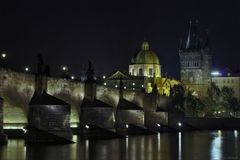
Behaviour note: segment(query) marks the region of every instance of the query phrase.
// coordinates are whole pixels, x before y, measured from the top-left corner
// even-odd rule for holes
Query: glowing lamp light
[[[161,127],[161,124],[158,123],[157,126],[160,127]]]
[[[135,83],[132,83],[133,86],[135,86]]]
[[[4,53],[2,53],[1,56],[2,58],[6,58],[6,54]]]
[[[236,130],[234,130],[234,137],[237,138],[238,136],[238,131]]]
[[[63,66],[62,69],[63,71],[67,71],[65,70],[69,69],[65,66]]]
[[[30,70],[29,67],[25,67],[25,71],[28,72]]]
[[[144,86],[145,85],[141,85],[142,89]]]
[[[129,126],[130,125],[126,124],[126,128],[129,128]]]
[[[105,87],[107,84],[108,83],[104,83]]]
[[[221,76],[221,73],[218,71],[212,71],[211,74],[213,76]]]
[[[181,127],[182,125],[181,121],[180,123],[179,121],[178,126]]]
[[[124,86],[124,89],[126,89],[126,86]]]
[[[27,132],[27,130],[23,128],[24,129],[22,129],[25,134]]]
[[[74,80],[76,78],[73,76],[71,76],[71,79]]]
[[[101,78],[105,79],[107,77],[105,75]]]
[[[135,88],[132,89],[135,90]]]
[[[115,88],[119,87],[117,86],[119,85],[115,85]]]
[[[89,125],[85,125],[85,128],[89,129]]]

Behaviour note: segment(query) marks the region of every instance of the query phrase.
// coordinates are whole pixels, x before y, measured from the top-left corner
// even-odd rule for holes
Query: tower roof
[[[141,50],[132,58],[131,63],[134,64],[160,64],[158,56],[151,50],[150,49],[149,43],[147,41],[143,41],[142,45],[141,46]]]
[[[186,49],[198,49],[200,44],[200,39],[198,31],[198,20],[197,20],[194,22],[190,21],[189,25],[189,29],[186,45]]]

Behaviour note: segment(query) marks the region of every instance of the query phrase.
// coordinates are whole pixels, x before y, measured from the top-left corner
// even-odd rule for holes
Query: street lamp
[[[68,70],[69,69],[65,66],[63,66],[62,69],[64,71]]]
[[[2,58],[6,58],[7,54],[6,56],[6,53],[2,53],[1,56]]]
[[[180,123],[179,121],[178,126],[181,127],[182,125],[181,121]]]
[[[28,72],[29,72],[30,68],[29,70],[29,67],[25,67],[25,71]]]
[[[71,76],[71,79],[74,80],[76,78],[73,76]]]

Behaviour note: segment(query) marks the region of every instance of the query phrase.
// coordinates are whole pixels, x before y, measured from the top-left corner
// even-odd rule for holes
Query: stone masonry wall
[[[3,107],[4,125],[11,124],[26,124],[27,120],[28,104],[34,92],[35,88],[35,77],[33,74],[29,74],[16,72],[10,70],[0,69],[0,95],[4,100]],[[67,80],[60,78],[54,78],[50,77],[47,82],[48,86],[47,92],[52,95],[60,99],[65,101],[71,105],[71,123],[75,123],[79,122],[79,107],[84,97],[84,83],[79,82],[77,81]],[[97,85],[96,92],[96,97],[101,100],[108,104],[113,106],[115,111],[119,100],[119,90],[115,88],[107,88],[101,85]],[[143,107],[144,94],[136,92],[126,90],[123,95],[126,99],[135,103],[142,107]]]

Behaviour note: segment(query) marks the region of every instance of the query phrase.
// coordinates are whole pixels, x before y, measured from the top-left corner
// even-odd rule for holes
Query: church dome
[[[141,50],[132,58],[131,63],[134,64],[157,64],[159,65],[160,63],[158,57],[154,52],[150,50],[149,43],[146,41],[145,41],[142,43]]]

